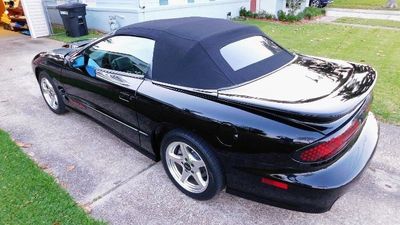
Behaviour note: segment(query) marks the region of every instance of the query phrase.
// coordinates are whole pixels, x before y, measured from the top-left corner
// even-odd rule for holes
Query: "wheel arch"
[[[34,72],[35,74],[36,79],[39,83],[39,76],[40,72],[44,71],[44,69],[39,67],[36,67]]]
[[[151,138],[151,143],[153,150],[155,154],[156,161],[160,161],[161,159],[161,143],[166,134],[173,130],[178,129],[184,130],[192,133],[200,137],[205,140],[206,139],[200,132],[195,129],[191,129],[181,125],[167,122],[162,122],[164,123],[161,123],[153,130]]]
[[[161,159],[161,143],[165,135],[172,130],[176,129],[181,128],[180,126],[170,123],[166,123],[164,122],[160,124],[153,130],[151,140],[152,147],[154,151],[155,155],[156,161],[160,161]]]

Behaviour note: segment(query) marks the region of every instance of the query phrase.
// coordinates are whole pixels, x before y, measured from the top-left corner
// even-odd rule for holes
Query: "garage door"
[[[22,0],[22,4],[23,8],[27,21],[31,35],[34,38],[46,36],[50,35],[49,26],[47,18],[42,1],[43,0]]]

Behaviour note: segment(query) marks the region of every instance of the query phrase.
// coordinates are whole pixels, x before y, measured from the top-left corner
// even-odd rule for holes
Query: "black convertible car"
[[[124,27],[109,35],[89,43],[77,43],[55,50],[38,54],[33,60],[33,69],[45,100],[51,110],[59,115],[69,108],[86,114],[146,155],[155,160],[161,160],[170,179],[183,193],[195,199],[204,200],[210,199],[226,187],[227,192],[258,201],[286,208],[308,212],[323,212],[329,210],[333,204],[358,177],[366,167],[374,152],[378,141],[378,125],[370,109],[373,88],[377,77],[376,71],[369,66],[296,54],[288,51],[273,41],[256,27],[231,22],[226,20],[194,17],[146,22]]]

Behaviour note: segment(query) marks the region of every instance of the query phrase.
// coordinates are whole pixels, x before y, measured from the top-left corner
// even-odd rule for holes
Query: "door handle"
[[[120,92],[119,95],[119,99],[126,102],[130,102],[133,98],[132,97],[129,93],[124,92]]]

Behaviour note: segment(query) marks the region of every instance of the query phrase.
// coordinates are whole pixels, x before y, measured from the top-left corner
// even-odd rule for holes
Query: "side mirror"
[[[79,55],[79,56],[73,59],[71,67],[72,66],[74,68],[81,68],[85,66],[84,60],[84,56],[83,55]]]

